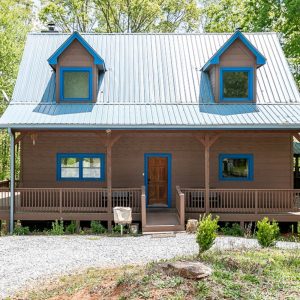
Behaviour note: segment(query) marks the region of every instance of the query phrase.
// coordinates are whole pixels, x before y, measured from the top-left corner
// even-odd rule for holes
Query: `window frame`
[[[87,102],[91,102],[93,98],[93,84],[92,67],[60,67],[60,78],[59,83],[60,87],[59,88],[60,100],[63,102],[74,101]],[[89,92],[89,96],[86,98],[65,98],[64,95],[64,73],[66,73],[67,72],[88,72],[89,78],[88,83],[89,87],[88,88]]]
[[[56,160],[57,158],[57,181],[98,181],[102,182],[105,181],[105,154],[103,153],[57,153]],[[61,174],[61,159],[63,159],[64,158],[78,158],[79,160],[79,178],[66,177],[62,177]],[[102,177],[96,178],[87,178],[83,177],[83,159],[86,158],[99,158],[100,160],[100,176]]]
[[[253,95],[254,91],[253,92],[254,86],[253,87],[254,78],[254,74],[253,67],[220,67],[220,91],[219,89],[220,97],[220,102],[250,102],[254,101]],[[248,97],[244,98],[230,98],[224,97],[223,92],[223,88],[224,84],[223,80],[223,76],[225,72],[247,72],[248,74]]]
[[[253,154],[225,154],[223,153],[219,155],[219,180],[222,181],[253,181],[254,177],[254,159]],[[225,177],[223,175],[223,161],[225,158],[242,159],[248,159],[248,175],[246,178],[240,177],[241,178]]]

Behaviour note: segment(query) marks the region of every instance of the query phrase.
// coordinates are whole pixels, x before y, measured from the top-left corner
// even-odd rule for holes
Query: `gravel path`
[[[145,236],[137,237],[122,237],[72,236],[36,236],[18,237],[16,236],[0,238],[0,298],[10,296],[16,291],[28,285],[32,285],[35,280],[47,279],[47,277],[70,273],[79,270],[90,267],[110,267],[131,264],[141,264],[162,259],[169,259],[177,256],[197,254],[198,247],[195,241],[195,236],[182,233],[172,237]],[[257,240],[250,239],[227,237],[218,237],[214,246],[217,249],[233,249],[258,248]],[[277,246],[281,248],[300,248],[300,244],[282,242],[278,242]]]

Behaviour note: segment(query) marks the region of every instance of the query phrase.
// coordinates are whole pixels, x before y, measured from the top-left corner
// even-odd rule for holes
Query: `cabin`
[[[207,213],[219,216],[222,222],[254,222],[267,216],[280,222],[300,222],[300,190],[294,189],[293,160],[293,140],[300,140],[300,96],[276,33],[244,33],[238,30],[234,33],[184,34],[118,34],[74,33],[70,34],[55,32],[29,33],[11,102],[0,119],[0,128],[8,130],[10,136],[11,158],[10,186],[0,188],[0,219],[10,221],[10,230],[13,231],[13,220],[53,220],[57,219],[81,221],[98,220],[105,222],[110,229],[113,221],[113,206],[132,207],[134,222],[140,222],[143,232],[183,231],[186,220]],[[15,149],[18,145],[20,152],[20,178],[15,179]]]

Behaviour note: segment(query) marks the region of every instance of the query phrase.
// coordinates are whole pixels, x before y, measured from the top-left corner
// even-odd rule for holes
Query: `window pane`
[[[63,73],[64,79],[64,98],[79,98],[83,99],[85,98],[89,98],[89,72],[85,71],[79,72],[66,71]]]
[[[249,169],[249,164],[248,159],[244,158],[224,158],[222,162],[222,173],[223,177],[230,178],[246,178],[248,177]]]
[[[100,178],[101,176],[100,170],[101,168],[101,162],[100,158],[84,158],[83,161],[83,177],[86,178]]]
[[[79,178],[79,159],[75,158],[62,158],[61,161],[61,178]]]
[[[223,72],[223,97],[226,98],[248,98],[248,77],[249,73],[247,72],[231,72],[225,71],[227,72]]]

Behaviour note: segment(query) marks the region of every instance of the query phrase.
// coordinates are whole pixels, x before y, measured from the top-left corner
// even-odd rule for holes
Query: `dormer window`
[[[253,101],[253,68],[249,67],[235,67],[237,68],[229,67],[220,67],[220,101]]]
[[[61,101],[91,101],[93,97],[93,90],[92,86],[93,82],[92,77],[92,67],[60,67],[60,97]]]

